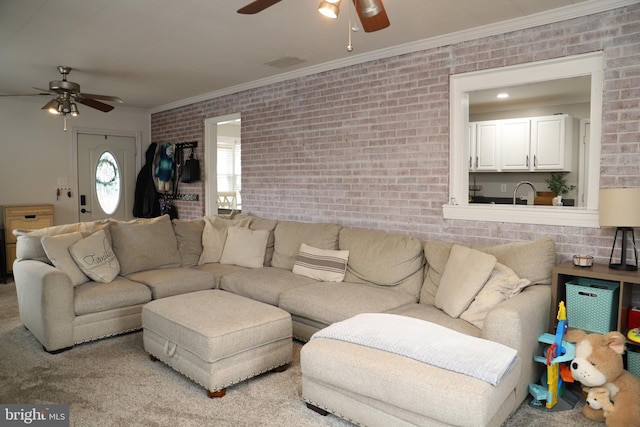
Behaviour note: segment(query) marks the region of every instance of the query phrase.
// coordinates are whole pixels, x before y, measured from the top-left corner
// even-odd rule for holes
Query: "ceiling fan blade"
[[[372,32],[380,30],[386,28],[390,26],[390,22],[386,13],[382,0],[377,0],[380,6],[381,10],[379,13],[371,17],[366,17],[363,12],[363,8],[362,4],[360,0],[353,0],[355,7],[365,32]]]
[[[122,103],[124,102],[121,98],[113,96],[95,94],[83,93],[79,93],[78,96],[84,99],[88,99],[101,100],[113,102]]]
[[[237,9],[237,13],[242,14],[255,14],[281,1],[282,0],[256,0],[238,10]]]
[[[0,94],[0,96],[7,96],[5,97],[14,96],[38,96],[45,95],[49,96],[52,94],[48,93],[20,93],[18,94]]]
[[[51,90],[39,88],[35,87],[31,87],[34,89],[38,91],[43,92],[38,94],[39,95],[48,95],[56,93],[54,92],[49,91]]]
[[[92,99],[82,98],[78,97],[77,96],[76,101],[82,104],[93,108],[104,112],[108,112],[114,109],[114,107],[96,100]]]

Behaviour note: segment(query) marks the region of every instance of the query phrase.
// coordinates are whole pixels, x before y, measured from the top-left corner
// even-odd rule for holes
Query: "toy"
[[[547,333],[541,334],[537,341],[552,345],[546,349],[546,356],[534,356],[534,361],[545,364],[547,367],[546,372],[541,381],[542,384],[529,384],[529,391],[534,398],[532,403],[534,406],[541,405],[540,401],[546,401],[545,405],[547,409],[563,410],[572,408],[578,399],[564,388],[564,382],[572,382],[571,375],[568,375],[566,367],[562,363],[571,361],[575,355],[575,348],[573,344],[564,341],[563,338],[568,326],[566,314],[566,310],[563,300],[559,304],[557,317],[558,323],[555,335]],[[556,408],[559,401],[563,403]]]
[[[639,328],[633,328],[628,331],[627,338],[631,341],[638,343],[640,343],[640,332]]]
[[[604,414],[605,419],[614,409],[614,406],[610,400],[610,396],[609,392],[606,388],[602,387],[594,387],[589,390],[586,400],[590,407],[596,410],[602,409]]]
[[[589,405],[584,405],[583,412],[587,418],[597,421],[605,421],[608,427],[640,427],[640,379],[624,369],[622,354],[625,350],[625,338],[621,333],[616,331],[603,334],[594,333],[590,334],[580,330],[569,330],[565,336],[567,340],[576,343],[576,356],[570,364],[572,374],[575,380],[581,382],[584,393],[589,393],[594,387],[601,387],[607,389],[615,409],[606,415],[603,410],[595,409]]]

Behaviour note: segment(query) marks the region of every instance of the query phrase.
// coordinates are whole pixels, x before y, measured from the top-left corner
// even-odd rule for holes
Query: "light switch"
[[[505,184],[501,184],[500,189],[501,192],[504,193],[507,191],[507,185]]]

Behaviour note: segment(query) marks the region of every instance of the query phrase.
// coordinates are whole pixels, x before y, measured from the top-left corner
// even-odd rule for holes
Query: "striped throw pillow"
[[[345,275],[349,253],[349,250],[329,250],[319,249],[302,243],[293,267],[293,273],[312,278],[322,281],[339,282],[343,281]]]

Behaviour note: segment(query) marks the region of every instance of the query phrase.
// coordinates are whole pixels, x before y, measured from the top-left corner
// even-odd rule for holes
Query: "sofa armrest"
[[[550,285],[535,285],[527,288],[522,292],[514,297],[500,304],[489,312],[484,322],[482,337],[508,346],[517,350],[522,363],[522,372],[516,392],[516,397],[520,403],[527,396],[529,383],[538,383],[541,370],[541,366],[533,361],[533,356],[539,353],[540,346],[537,338],[548,329],[548,323],[551,300]]]
[[[68,275],[56,268],[41,261],[29,260],[23,260],[14,262],[13,273],[17,293],[20,317],[21,321],[41,343],[47,351],[51,352],[69,347],[74,346],[73,325],[75,316],[74,303],[74,288]]]

